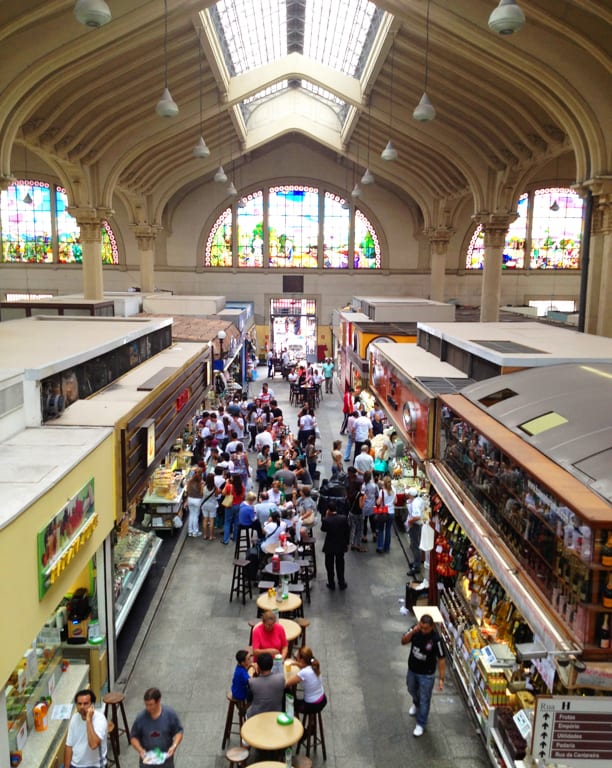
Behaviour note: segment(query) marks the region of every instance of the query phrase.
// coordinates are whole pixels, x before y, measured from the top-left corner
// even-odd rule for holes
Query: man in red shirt
[[[283,660],[287,657],[288,651],[288,645],[285,631],[282,625],[277,622],[276,615],[271,611],[265,611],[262,616],[262,623],[256,626],[253,630],[252,642],[253,648],[253,653],[255,660],[261,653],[269,653],[273,657],[277,654],[281,654]]]
[[[353,396],[354,390],[352,387],[348,387],[345,391],[343,399],[343,415],[344,413],[343,422],[340,430],[340,434],[344,435],[346,433],[346,429],[349,416],[353,413],[354,409],[354,400]]]

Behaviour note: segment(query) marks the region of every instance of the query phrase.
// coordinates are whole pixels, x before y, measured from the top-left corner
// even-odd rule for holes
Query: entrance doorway
[[[271,299],[270,308],[270,329],[271,349],[278,357],[286,349],[294,361],[305,360],[312,363],[316,362],[317,325],[316,320],[316,300],[312,299]]]

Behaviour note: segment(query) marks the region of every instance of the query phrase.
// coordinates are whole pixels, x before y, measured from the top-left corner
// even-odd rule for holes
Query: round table
[[[280,602],[264,593],[259,596],[256,601],[257,607],[263,611],[267,610],[276,611],[283,613],[292,612],[298,610],[302,604],[302,600],[300,596],[289,592],[287,599],[284,599]]]
[[[250,745],[258,749],[269,751],[281,750],[294,745],[302,738],[304,732],[303,725],[296,716],[290,725],[279,725],[276,719],[279,712],[265,712],[248,718],[244,723],[241,729],[241,738]]]
[[[280,560],[280,571],[275,571],[272,562],[267,563],[264,569],[265,572],[275,576],[290,576],[300,571],[300,567],[294,560]]]
[[[249,768],[286,768],[286,763],[277,761],[259,761],[261,762],[254,763],[249,766]]]
[[[284,628],[288,643],[295,641],[300,635],[303,630],[298,623],[290,619],[280,618],[277,622]],[[262,622],[259,622],[253,629],[262,625]]]
[[[280,556],[293,554],[297,549],[297,545],[291,542],[287,542],[282,549],[278,543],[273,543],[269,544],[262,548],[265,553],[270,555],[279,554]]]

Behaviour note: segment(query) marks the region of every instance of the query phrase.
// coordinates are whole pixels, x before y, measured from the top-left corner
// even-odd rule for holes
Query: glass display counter
[[[140,531],[130,526],[126,532],[116,543],[113,554],[114,568],[115,627],[117,635],[121,630],[160,548],[163,541],[152,533]]]

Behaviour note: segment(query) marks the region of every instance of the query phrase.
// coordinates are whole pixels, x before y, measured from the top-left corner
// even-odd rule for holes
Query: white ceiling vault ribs
[[[147,216],[158,215],[172,195],[180,195],[211,177],[219,163],[240,162],[249,153],[259,156],[302,133],[304,143],[365,168],[367,155],[377,183],[419,203],[425,220],[435,216],[436,200],[461,201],[471,194],[475,211],[493,209],[513,182],[520,186],[530,169],[549,162],[563,150],[575,155],[577,181],[607,172],[612,158],[609,36],[612,14],[609,0],[518,0],[528,19],[520,33],[504,38],[490,33],[486,21],[498,0],[431,0],[428,91],[438,114],[432,123],[416,123],[411,114],[423,91],[426,0],[379,0],[377,6],[395,18],[383,15],[371,36],[371,59],[359,62],[357,78],[346,71],[350,46],[339,47],[347,55],[332,63],[335,36],[346,31],[330,17],[310,18],[312,0],[287,0],[285,51],[280,59],[232,79],[205,9],[212,7],[212,0],[168,0],[168,84],[181,112],[172,120],[157,117],[154,108],[163,88],[163,0],[108,0],[114,20],[96,31],[80,26],[73,17],[74,0],[0,0],[0,177],[8,177],[19,154],[12,149],[22,141],[56,170],[69,195],[109,208],[116,190],[134,207],[140,198]],[[212,153],[206,160],[193,159],[192,148],[200,134],[198,34],[202,43],[203,135]],[[379,154],[390,137],[400,156],[393,164],[382,161]],[[311,29],[329,61],[307,56]],[[282,121],[267,120],[274,99],[289,106]],[[286,87],[281,96],[259,97],[269,86]],[[246,2],[248,14],[270,4]],[[390,126],[390,93],[393,97],[393,120]],[[245,109],[244,98],[255,99]]]

